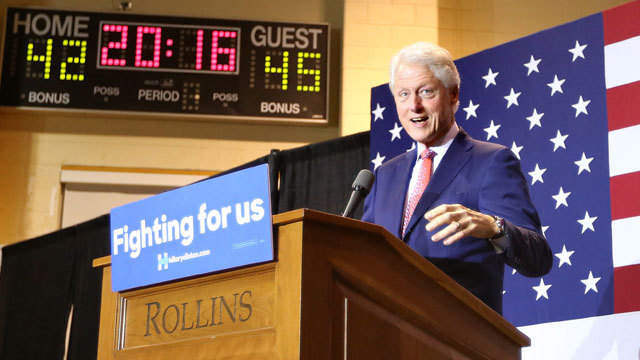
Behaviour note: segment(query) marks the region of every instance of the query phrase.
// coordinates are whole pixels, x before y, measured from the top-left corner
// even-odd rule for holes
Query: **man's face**
[[[395,75],[395,81],[393,93],[400,122],[405,130],[413,140],[423,143],[428,147],[438,145],[453,123],[454,119],[453,107],[458,101],[458,89],[447,90],[426,66],[407,64],[401,64]]]

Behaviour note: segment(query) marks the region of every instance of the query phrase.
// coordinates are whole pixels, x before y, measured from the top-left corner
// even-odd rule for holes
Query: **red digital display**
[[[121,37],[120,41],[111,41],[107,42],[107,46],[102,46],[101,50],[100,59],[100,65],[107,66],[126,66],[126,59],[121,58],[125,51],[127,47],[128,25],[106,25],[106,23],[103,27],[103,32],[115,32],[120,33]],[[117,59],[109,58],[109,49],[118,49],[120,53]]]
[[[100,22],[101,31],[99,37],[100,50],[98,68],[118,68],[130,70],[145,70],[194,72],[237,73],[237,58],[239,51],[239,28],[206,27],[196,28],[190,25],[124,23]]]

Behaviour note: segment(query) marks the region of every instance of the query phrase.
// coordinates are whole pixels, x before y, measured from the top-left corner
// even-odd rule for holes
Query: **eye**
[[[399,91],[396,96],[400,99],[402,100],[407,98],[409,96],[409,92],[404,90],[400,91]]]
[[[433,90],[429,88],[424,88],[426,89],[421,89],[420,92],[421,95],[425,95],[429,96],[429,95],[433,94],[434,91]]]

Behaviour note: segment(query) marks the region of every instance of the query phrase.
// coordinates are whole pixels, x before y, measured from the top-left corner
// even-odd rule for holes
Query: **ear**
[[[459,99],[459,89],[457,85],[453,87],[452,87],[450,91],[450,105],[452,105],[452,106],[458,103]]]

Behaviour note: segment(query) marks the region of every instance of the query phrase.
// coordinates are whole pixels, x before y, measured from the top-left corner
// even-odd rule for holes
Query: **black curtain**
[[[66,329],[71,304],[70,293],[74,254],[73,247],[74,229],[65,229],[60,231],[21,243],[4,247],[3,252],[2,270],[0,276],[0,358],[7,360],[12,359],[59,359],[63,357]]]
[[[69,315],[73,305],[73,312],[68,353],[68,359],[96,359],[97,351],[102,276],[101,270],[92,268],[93,259],[108,255],[110,251],[109,214],[41,237],[4,247],[2,251],[2,267],[0,271],[0,359],[62,359]],[[221,175],[265,163],[269,163],[272,207],[273,214],[300,208],[309,208],[341,215],[351,192],[351,185],[359,170],[369,167],[369,133],[367,132],[285,151],[272,150],[270,154],[217,175]],[[361,216],[361,205],[355,216]]]
[[[270,194],[271,198],[272,209],[277,209],[278,199],[279,199],[278,186],[278,171],[280,164],[280,156],[278,150],[271,150],[270,154],[233,168],[199,181],[198,182],[207,180],[252,167],[268,163],[269,169]],[[273,210],[274,214],[275,210]]]
[[[99,319],[100,315],[102,280],[102,268],[93,268],[93,260],[110,254],[110,226],[109,215],[104,215],[93,220],[75,226],[75,256],[71,282],[72,286],[70,291],[73,305],[73,314],[70,337],[68,355],[69,360],[95,359],[97,352]]]
[[[61,359],[64,354],[65,340],[71,306],[73,311],[68,359],[88,359],[95,358],[97,351],[99,315],[102,273],[92,267],[93,259],[109,254],[109,216],[105,215],[96,219],[24,242],[2,248],[2,268],[0,274],[0,359]]]
[[[269,163],[272,213],[280,213],[300,208],[309,208],[335,214],[341,214],[349,198],[353,181],[360,170],[369,167],[369,132],[364,132],[284,151],[271,150],[270,154],[213,176],[207,179],[216,177],[265,163]],[[358,219],[362,213],[362,204],[353,215]]]
[[[369,168],[369,131],[353,135],[280,152],[280,184],[278,213],[300,208],[308,208],[341,215],[351,193],[351,186],[359,171],[364,168]],[[362,205],[359,205],[354,217],[359,218],[362,213]]]

